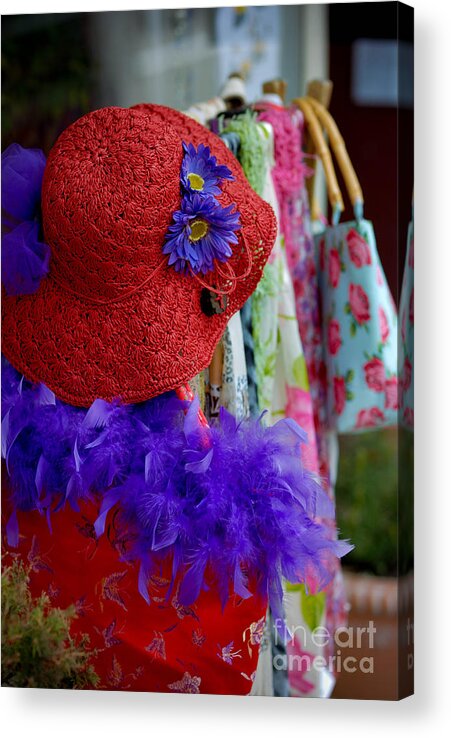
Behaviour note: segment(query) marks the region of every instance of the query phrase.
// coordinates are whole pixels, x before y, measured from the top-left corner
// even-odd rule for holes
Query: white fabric
[[[285,105],[284,104],[281,97],[278,94],[274,93],[264,93],[259,99],[257,102],[266,102],[281,106]]]
[[[226,80],[223,86],[220,93],[220,97],[226,100],[233,98],[238,98],[242,101],[245,105],[247,101],[246,87],[244,82],[241,78],[237,77],[231,77]]]
[[[223,338],[224,354],[222,384],[220,399],[220,404],[240,420],[249,415],[247,373],[242,328],[240,315],[238,311],[232,316],[227,325]]]
[[[257,667],[251,691],[249,696],[274,696],[273,673],[272,654],[271,641],[269,629],[270,618],[268,610],[266,620],[265,627],[260,648]]]
[[[224,99],[218,96],[207,101],[194,104],[182,113],[194,119],[202,125],[206,126],[209,120],[216,117],[219,113],[225,111],[226,107]]]

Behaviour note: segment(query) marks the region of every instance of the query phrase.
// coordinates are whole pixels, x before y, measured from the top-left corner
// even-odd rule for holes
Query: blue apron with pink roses
[[[374,232],[371,222],[362,219],[336,225],[327,229],[317,237],[322,309],[322,327],[327,373],[329,426],[341,434],[396,424],[398,404],[397,357],[397,319],[396,310],[377,251]]]
[[[400,417],[400,424],[404,427],[413,430],[414,424],[414,223],[412,217],[408,230],[407,248],[399,306],[400,330],[399,353]]]

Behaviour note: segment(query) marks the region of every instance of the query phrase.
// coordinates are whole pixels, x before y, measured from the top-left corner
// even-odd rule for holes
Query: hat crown
[[[51,271],[58,281],[82,296],[108,300],[128,294],[146,281],[161,261],[165,233],[180,202],[180,170],[183,154],[181,138],[172,126],[158,117],[130,109],[104,108],[84,116],[64,131],[50,152],[44,176],[42,194],[44,236],[52,251]]]

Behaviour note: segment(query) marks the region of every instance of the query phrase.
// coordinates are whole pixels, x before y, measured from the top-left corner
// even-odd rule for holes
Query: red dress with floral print
[[[93,525],[99,511],[94,504],[85,502],[78,513],[68,508],[53,514],[51,533],[45,517],[36,512],[18,513],[19,529],[19,547],[11,550],[4,541],[3,548],[7,562],[10,556],[19,554],[25,563],[31,566],[31,592],[34,597],[46,591],[54,607],[65,608],[74,603],[77,615],[72,624],[72,634],[89,634],[92,663],[100,678],[99,689],[168,692],[206,693],[244,695],[249,693],[257,664],[259,645],[265,621],[266,601],[256,596],[244,600],[232,595],[223,611],[217,594],[213,588],[202,592],[195,604],[186,608],[179,603],[176,588],[167,596],[169,580],[164,570],[153,577],[149,588],[150,604],[138,593],[138,567],[120,560],[121,532],[114,529],[114,517],[105,535],[97,539]],[[4,506],[3,531],[5,530],[7,492],[4,488]]]

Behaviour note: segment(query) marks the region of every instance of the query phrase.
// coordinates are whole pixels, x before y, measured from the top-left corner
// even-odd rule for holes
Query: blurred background
[[[404,24],[405,34],[397,44],[399,10],[396,3],[277,6],[2,16],[2,150],[13,141],[48,152],[60,132],[83,113],[107,105],[129,106],[144,101],[158,103],[181,109],[217,95],[229,73],[239,71],[245,76],[249,100],[258,97],[263,81],[281,76],[288,83],[286,101],[303,94],[310,79],[332,79],[333,87],[330,111],[338,123],[363,188],[368,216],[374,223],[380,255],[394,298],[398,300],[404,262],[407,229],[411,214],[413,175],[413,81],[408,76],[400,87],[397,68],[408,70],[412,57],[412,28]],[[407,647],[399,626],[400,595],[396,578],[412,569],[412,483],[413,444],[410,432],[391,429],[340,438],[340,461],[336,492],[338,522],[342,535],[355,543],[355,549],[346,559],[346,581],[350,606],[350,624],[366,626],[371,618],[376,626],[374,674],[340,674],[333,697],[394,698],[398,677],[398,644]],[[402,579],[401,598],[410,594],[410,579]],[[342,220],[353,218],[348,211]]]

